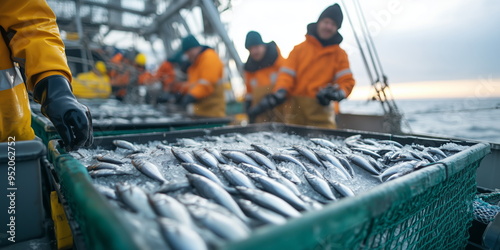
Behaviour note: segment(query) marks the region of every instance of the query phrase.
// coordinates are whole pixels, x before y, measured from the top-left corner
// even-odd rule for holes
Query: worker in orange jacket
[[[142,53],[138,53],[135,57],[134,61],[136,65],[134,65],[138,75],[137,82],[138,85],[150,85],[156,82],[158,80],[157,79],[151,72],[146,69],[146,65],[147,59],[146,55]]]
[[[224,91],[222,83],[223,71],[223,64],[215,50],[209,47],[200,45],[192,34],[182,39],[182,50],[187,56],[191,64],[187,70],[187,82],[183,83],[180,91],[184,95],[181,101],[181,105],[185,107],[190,106],[189,112],[197,116],[210,117],[225,117],[225,102]]]
[[[279,71],[285,60],[282,56],[278,47],[275,42],[264,43],[259,33],[255,31],[249,31],[246,36],[245,46],[249,51],[249,56],[247,61],[244,66],[244,71],[245,83],[247,91],[245,98],[246,106],[246,110],[249,110],[253,106],[257,105],[266,95],[271,93],[275,85]],[[252,119],[250,122],[284,122],[284,117],[283,106],[279,106],[265,112]]]
[[[156,72],[155,75],[156,78],[161,81],[162,85],[162,90],[165,92],[170,92],[171,90],[171,85],[175,82],[176,78],[176,76],[173,63],[168,60],[165,60],[159,67]]]
[[[41,112],[51,121],[61,137],[67,150],[71,150],[83,146],[89,146],[93,141],[91,117],[88,108],[78,102],[72,92],[71,85],[72,76],[67,64],[63,42],[58,31],[55,14],[44,0],[3,0],[0,15],[0,30],[2,34],[0,41],[0,141],[17,141],[34,139],[35,135],[31,126],[31,118],[27,91],[32,91],[34,100],[41,104]],[[24,81],[18,66],[24,69]]]
[[[348,57],[345,51],[338,46],[344,40],[337,30],[342,26],[343,15],[339,5],[334,4],[323,11],[317,21],[308,25],[307,29],[306,40],[300,44],[294,47],[285,63],[278,78],[273,94],[269,94],[257,105],[249,110],[249,116],[255,116],[286,101],[285,108],[285,123],[304,125],[332,128],[336,127],[330,107],[330,102],[335,101],[339,102],[349,96],[355,84],[354,78],[350,69]]]

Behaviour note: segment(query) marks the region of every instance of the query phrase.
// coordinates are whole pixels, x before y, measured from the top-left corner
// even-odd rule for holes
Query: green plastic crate
[[[302,217],[289,220],[286,224],[279,226],[266,226],[253,231],[252,235],[245,240],[224,245],[225,249],[416,249],[458,249],[467,246],[468,232],[473,216],[472,203],[476,190],[475,174],[480,161],[490,151],[489,144],[454,140],[452,142],[470,147],[434,165],[380,185],[355,197],[346,198],[326,206],[322,210],[306,213]],[[94,189],[84,166],[60,149],[55,141],[51,141],[49,148],[60,183],[62,194],[68,202],[68,212],[81,230],[87,248],[127,249],[148,246],[147,242],[141,242],[137,232],[129,232],[126,225],[110,207],[105,198]],[[332,130],[280,124],[258,124],[245,127],[239,126],[198,130],[189,130],[160,133],[99,137],[99,147],[110,148],[113,139],[122,139],[138,143],[144,143],[154,140],[165,140],[173,142],[178,138],[197,137],[207,135],[221,135],[238,132],[243,134],[264,131],[285,132],[306,136],[332,135],[346,137],[356,134],[377,139],[390,139],[406,144],[416,143],[427,146],[436,146],[450,141],[430,138],[350,131]]]

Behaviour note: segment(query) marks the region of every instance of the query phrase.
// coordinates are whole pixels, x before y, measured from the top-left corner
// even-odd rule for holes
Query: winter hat
[[[318,19],[318,23],[321,19],[325,18],[329,18],[333,20],[337,25],[340,30],[342,24],[343,18],[343,14],[339,5],[337,3],[326,8],[321,14]]]
[[[182,52],[184,53],[190,49],[196,47],[200,46],[200,44],[197,40],[193,35],[188,35],[188,36],[183,38],[181,43],[182,45]]]
[[[245,44],[245,48],[248,49],[253,46],[258,45],[265,44],[262,39],[260,34],[258,32],[254,31],[247,32]]]

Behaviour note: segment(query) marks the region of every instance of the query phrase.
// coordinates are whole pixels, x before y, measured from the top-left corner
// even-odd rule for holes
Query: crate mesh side
[[[358,229],[340,234],[332,235],[316,244],[315,249],[407,249],[459,249],[466,246],[468,237],[468,229],[471,224],[473,216],[472,203],[476,189],[476,170],[480,162],[476,162],[437,185],[408,200],[392,206],[385,212],[359,227]]]

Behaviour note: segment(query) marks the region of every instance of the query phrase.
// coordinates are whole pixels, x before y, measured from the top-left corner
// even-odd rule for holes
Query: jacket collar
[[[307,27],[307,35],[309,35],[313,37],[324,47],[330,46],[332,45],[336,45],[340,44],[343,40],[342,34],[341,36],[339,32],[338,32],[332,37],[330,39],[326,40],[320,39],[317,33],[317,23],[310,23]]]
[[[272,66],[275,62],[277,59],[279,54],[276,43],[273,41],[265,44],[266,48],[266,51],[264,56],[260,61],[256,61],[249,56],[246,63],[245,62],[244,69],[245,71],[254,72],[260,69]]]

